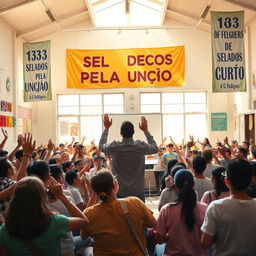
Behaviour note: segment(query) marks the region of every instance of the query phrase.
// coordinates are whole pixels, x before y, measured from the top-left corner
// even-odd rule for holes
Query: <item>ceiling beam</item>
[[[166,13],[169,17],[176,16],[177,16],[183,19],[185,18],[193,20],[199,22],[200,20],[200,18],[184,13],[175,11],[168,9],[167,8]],[[203,23],[207,25],[211,25],[211,23],[205,20],[201,19],[201,23]]]
[[[17,2],[15,3],[6,7],[0,9],[0,15],[2,15],[17,8],[22,7],[28,4],[38,1],[39,0],[23,0],[25,1]]]
[[[235,5],[239,6],[243,8],[245,8],[252,11],[256,12],[256,8],[255,6],[240,2],[236,0],[225,0],[225,1]]]
[[[166,13],[168,5],[168,0],[164,0],[162,7],[161,14],[161,25],[163,25],[165,20]]]
[[[40,30],[45,29],[48,27],[55,26],[55,24],[51,22],[49,23],[45,23],[37,25],[38,26],[31,27],[28,29],[23,31],[17,32],[17,38],[24,37],[28,35],[36,32]],[[63,18],[58,19],[58,23],[63,22],[69,19],[74,18],[81,15],[89,14],[88,11],[82,11],[71,15],[62,17]]]
[[[162,5],[163,5],[163,3],[157,0],[146,0],[153,3],[155,4]],[[168,0],[166,1],[168,2]],[[166,4],[168,5],[168,3]],[[164,1],[165,1],[166,0],[164,0]]]
[[[88,11],[89,13],[89,15],[91,19],[92,25],[95,26],[96,24],[96,20],[95,15],[93,9],[93,7],[90,0],[84,0]]]

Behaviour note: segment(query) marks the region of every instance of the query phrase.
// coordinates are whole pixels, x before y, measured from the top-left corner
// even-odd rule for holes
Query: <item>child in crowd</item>
[[[229,162],[225,174],[225,182],[230,190],[230,197],[223,198],[215,201],[210,204],[207,210],[202,228],[203,234],[201,241],[204,248],[208,248],[213,244],[215,244],[215,248],[214,255],[226,255],[249,256],[255,255],[256,249],[256,232],[255,234],[256,226],[256,220],[255,216],[256,208],[256,202],[252,198],[247,195],[247,190],[252,178],[252,166],[248,161],[241,159],[234,159]]]
[[[197,202],[196,194],[193,188],[194,184],[194,179],[192,173],[185,169],[183,169],[176,172],[174,176],[174,183],[178,196],[177,202],[167,204],[163,206],[158,217],[156,226],[157,238],[159,244],[166,242],[166,246],[163,255],[195,255],[200,256],[207,255],[207,252],[202,247],[200,243],[201,233],[200,228],[203,221],[207,205],[203,203]],[[162,255],[163,251],[156,250],[158,256]]]
[[[184,166],[180,165],[177,165],[172,168],[171,173],[166,179],[166,183],[167,183],[166,187],[161,193],[159,201],[158,210],[160,211],[162,207],[163,206],[168,203],[173,202],[177,200],[177,195],[174,184],[173,183],[173,179],[175,175],[175,173],[179,170],[184,169]]]
[[[213,185],[210,179],[204,176],[203,174],[207,164],[206,159],[202,156],[197,156],[193,158],[193,163],[192,161],[193,167],[195,184],[194,188],[197,193],[198,197],[198,201],[200,201],[203,195],[206,191],[210,191],[213,187]]]
[[[5,217],[6,222],[0,227],[0,246],[5,248],[13,255],[25,256],[26,255],[35,255],[33,251],[37,251],[37,255],[61,256],[60,238],[66,236],[68,231],[81,228],[86,224],[87,220],[79,210],[66,198],[61,189],[55,190],[53,184],[52,191],[56,191],[56,195],[65,205],[69,210],[80,217],[70,218],[57,214],[53,214],[49,208],[48,203],[47,196],[43,182],[39,179],[35,177],[26,177],[19,181],[16,186],[10,203],[7,209]]]

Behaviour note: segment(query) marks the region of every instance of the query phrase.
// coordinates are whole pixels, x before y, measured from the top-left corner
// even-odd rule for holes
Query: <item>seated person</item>
[[[208,248],[213,244],[215,244],[215,248],[214,255],[227,255],[248,256],[255,255],[256,249],[256,232],[255,234],[256,226],[256,221],[255,217],[256,207],[256,202],[251,197],[247,195],[247,190],[252,178],[252,166],[247,160],[240,159],[229,160],[225,174],[225,182],[230,191],[230,196],[222,199],[217,200],[211,203],[208,208],[205,217],[204,222],[201,229],[203,233],[201,241],[204,248]]]
[[[126,221],[125,216],[122,210],[120,202],[117,198],[118,184],[111,172],[104,170],[100,170],[92,177],[91,182],[92,188],[102,202],[88,208],[84,211],[84,215],[88,218],[89,222],[81,231],[81,236],[84,240],[89,236],[93,237],[94,241],[93,256],[106,255],[130,255],[143,256],[142,250],[141,250],[132,234]],[[154,227],[155,221],[153,214],[145,205],[141,200],[135,197],[128,197],[122,200],[125,200],[129,213],[134,223],[140,240],[144,247],[146,247],[146,243],[144,231],[144,227]]]
[[[200,243],[201,233],[200,227],[201,227],[207,207],[207,205],[197,201],[196,191],[193,189],[194,183],[194,179],[192,173],[185,169],[183,169],[176,172],[174,176],[174,185],[178,195],[177,201],[163,206],[158,217],[156,226],[157,240],[159,244],[166,242],[166,246],[164,251],[159,251],[156,247],[157,255],[179,255],[190,255],[205,256],[207,255],[207,251],[203,249]]]
[[[184,169],[184,166],[180,165],[176,165],[178,166],[174,166],[171,171],[171,175],[168,175],[170,176],[166,178],[166,184],[167,182],[166,188],[162,191],[160,196],[158,210],[160,211],[162,207],[163,206],[168,203],[173,202],[177,200],[177,196],[178,196],[176,192],[175,187],[173,183],[173,180],[175,175],[178,170]]]
[[[230,195],[229,189],[228,188],[225,184],[224,180],[224,176],[221,174],[226,171],[224,167],[216,167],[214,170],[213,168],[211,180],[213,184],[214,188],[210,191],[206,191],[201,199],[201,202],[203,202],[209,205],[212,201],[227,197]]]

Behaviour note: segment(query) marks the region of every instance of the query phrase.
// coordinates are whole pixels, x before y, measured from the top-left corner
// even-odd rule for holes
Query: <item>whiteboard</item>
[[[120,128],[123,121],[129,121],[133,123],[135,132],[133,136],[134,140],[138,140],[147,141],[145,136],[143,132],[141,131],[139,127],[139,123],[141,122],[141,116],[143,116],[147,119],[148,123],[148,129],[151,134],[154,138],[158,146],[161,143],[162,139],[162,115],[160,114],[143,114],[139,113],[141,114],[109,114],[109,118],[112,119],[112,125],[109,130],[108,140],[107,142],[109,143],[115,140],[117,141],[121,141],[122,140],[122,136],[120,134]]]

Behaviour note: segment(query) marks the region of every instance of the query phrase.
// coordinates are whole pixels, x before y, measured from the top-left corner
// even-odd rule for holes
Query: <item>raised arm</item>
[[[0,145],[0,149],[2,150],[3,149],[8,138],[8,134],[7,131],[2,128],[2,130],[1,128],[4,138]]]
[[[19,135],[17,139],[17,145],[12,152],[8,155],[8,159],[11,161],[13,161],[13,159],[15,155],[18,150],[23,144],[23,139],[22,135]]]
[[[23,146],[22,144],[23,151],[23,155],[21,164],[17,177],[17,181],[18,181],[27,175],[27,169],[31,155],[34,151],[35,147],[35,141],[32,142],[32,135],[30,134],[25,134],[23,141]]]
[[[52,153],[54,149],[54,145],[51,139],[50,139],[48,143],[47,148],[48,149],[47,154],[44,159],[44,161],[48,163],[52,154]]]
[[[105,143],[107,143],[108,131],[112,124],[112,119],[109,119],[108,113],[107,115],[106,113],[103,117],[103,123],[105,128],[103,132],[99,143],[99,147],[100,151],[104,152],[105,153],[110,153],[109,150],[109,148],[107,144]]]
[[[148,130],[148,124],[146,119],[143,115],[141,118],[141,122],[139,123],[139,127],[144,133],[146,137],[148,143],[147,146],[145,153],[146,154],[153,154],[158,152],[158,148],[156,143],[154,139],[151,135]]]
[[[67,198],[63,192],[61,185],[52,177],[50,175],[48,186],[51,192],[59,199],[60,199],[67,209],[73,218],[69,218],[68,225],[68,230],[72,231],[73,230],[79,229],[81,228],[89,222],[80,209],[76,206]]]

